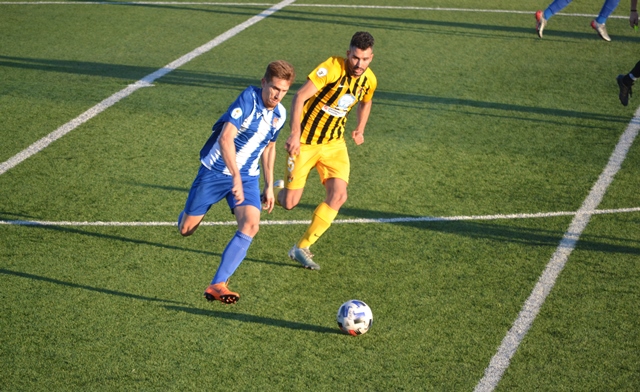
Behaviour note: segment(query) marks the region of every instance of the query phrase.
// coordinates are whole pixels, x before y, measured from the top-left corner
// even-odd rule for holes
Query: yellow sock
[[[337,215],[338,211],[334,210],[327,204],[323,202],[315,209],[312,221],[302,238],[297,245],[298,248],[305,248],[315,243],[319,238],[330,226]]]

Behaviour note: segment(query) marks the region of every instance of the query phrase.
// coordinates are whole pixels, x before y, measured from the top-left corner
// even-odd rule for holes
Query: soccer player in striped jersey
[[[228,289],[228,280],[244,259],[253,238],[258,233],[261,207],[270,213],[274,207],[273,173],[276,140],[286,120],[286,111],[281,101],[288,91],[295,78],[294,68],[286,61],[274,61],[268,65],[264,76],[261,81],[261,88],[250,86],[243,91],[213,126],[212,133],[200,152],[201,165],[189,193],[184,210],[179,214],[178,227],[183,237],[193,234],[212,205],[225,198],[237,222],[239,228],[224,250],[216,274],[204,293],[205,298],[210,301],[216,300],[226,303],[238,302],[239,294]],[[260,161],[264,175],[264,193],[260,195]]]
[[[377,80],[369,65],[373,59],[374,38],[367,32],[356,32],[352,37],[346,57],[331,57],[319,65],[308,75],[308,79],[292,99],[291,118],[291,133],[284,146],[289,154],[286,177],[284,188],[277,195],[277,203],[288,210],[294,208],[300,201],[309,172],[315,167],[326,190],[326,198],[314,211],[311,223],[302,237],[289,252],[289,257],[309,269],[320,269],[319,265],[314,262],[309,249],[330,226],[347,197],[347,188],[350,171],[350,166],[345,137],[345,125],[348,114],[355,106],[357,123],[351,135],[357,146],[364,142],[364,131],[371,110],[373,94],[377,86]]]

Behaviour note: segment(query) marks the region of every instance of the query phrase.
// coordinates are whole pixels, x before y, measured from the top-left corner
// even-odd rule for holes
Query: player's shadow
[[[24,69],[60,73],[115,78],[124,80],[132,83],[156,71],[159,67],[150,67],[94,62],[36,58],[20,57],[0,55],[0,67]],[[158,82],[169,84],[214,88],[219,89],[227,88],[240,91],[250,84],[259,84],[259,79],[239,76],[192,71],[177,69],[159,79]]]
[[[394,219],[394,222],[378,224],[389,224],[413,227],[431,231],[458,235],[474,239],[484,239],[522,244],[533,246],[558,246],[565,232],[494,223],[496,221],[468,220],[448,221],[443,219],[418,217],[410,215],[393,214],[347,207],[342,207],[338,219],[356,218],[361,219]],[[580,237],[577,247],[583,250],[636,255],[640,255],[640,240],[636,239],[606,236],[586,235]]]
[[[278,319],[247,314],[226,312],[189,307],[168,305],[164,305],[164,307],[170,310],[185,312],[190,314],[224,319],[250,323],[254,323],[295,330],[304,330],[313,332],[333,334],[341,334],[337,328],[329,328],[316,325]]]
[[[102,288],[95,287],[51,278],[43,276],[0,268],[0,274],[16,276],[20,277],[64,286],[74,288],[96,292],[103,294],[105,294],[146,301],[179,304],[185,304],[182,302],[151,297]]]
[[[614,122],[628,124],[629,118],[627,117],[596,113],[530,106],[465,99],[433,96],[418,94],[387,91],[376,92],[377,104],[383,105],[391,103],[400,103],[402,107],[409,105],[418,103],[468,107],[486,110],[495,110],[507,113],[512,113],[539,114],[557,117],[583,120],[587,119],[608,122]]]
[[[140,187],[152,189],[157,189],[166,191],[171,192],[178,192],[187,195],[190,189],[189,187],[183,187],[164,185],[146,183],[128,182],[124,182],[124,184]]]
[[[19,277],[77,289],[86,290],[99,293],[138,300],[168,304],[175,304],[173,305],[163,305],[166,309],[171,310],[184,312],[195,315],[200,315],[244,322],[263,324],[269,326],[322,333],[340,334],[337,328],[331,328],[297,322],[265,317],[236,313],[209,310],[177,305],[186,305],[183,302],[129,293],[121,291],[106,289],[61,280],[28,273],[0,268],[0,274]]]
[[[160,248],[184,252],[188,252],[210,256],[215,256],[219,259],[221,253],[191,248],[182,247],[173,245],[132,238],[109,234],[91,232],[74,228],[51,225],[32,224],[25,222],[22,226],[34,229],[47,230],[82,235],[96,238],[108,241],[116,241]],[[283,263],[271,260],[265,260],[246,257],[246,261],[256,262],[283,267],[298,268],[298,264],[288,263]]]
[[[381,90],[376,92],[376,103],[382,105],[399,105],[405,108],[407,105],[426,104],[467,107],[488,110],[498,110],[508,114],[515,113],[542,114],[561,118],[582,119],[590,119],[609,122],[629,123],[627,117],[609,115],[551,108],[536,107],[451,97],[443,97]],[[10,67],[52,72],[117,78],[133,82],[156,71],[158,68],[103,63],[5,56],[0,55],[0,67]],[[248,85],[257,84],[258,80],[254,78],[183,70],[177,69],[159,79],[158,83],[226,89],[241,91]],[[295,91],[299,87],[296,83],[291,89]]]
[[[534,27],[528,27],[508,25],[488,24],[473,22],[461,22],[459,15],[455,21],[445,20],[406,18],[398,18],[387,16],[360,15],[356,18],[340,11],[332,12],[324,12],[304,10],[299,11],[291,8],[286,8],[272,15],[271,18],[291,21],[297,23],[305,22],[312,23],[326,23],[331,25],[352,26],[357,29],[362,29],[369,31],[376,29],[387,30],[405,31],[433,35],[447,35],[499,39],[510,38],[539,40]],[[580,39],[596,41],[600,40],[596,32],[590,28],[587,22],[583,31],[577,31],[545,30],[545,39],[550,40],[554,37],[556,41],[560,38],[573,40]],[[616,35],[614,40],[625,42],[637,42],[638,38],[627,35]],[[451,11],[450,14],[460,14],[460,11]],[[531,11],[532,18],[536,11]],[[426,10],[425,12],[435,12]]]

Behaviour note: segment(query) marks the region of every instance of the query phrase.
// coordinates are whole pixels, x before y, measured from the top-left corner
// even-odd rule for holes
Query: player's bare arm
[[[265,184],[262,196],[263,209],[264,209],[271,213],[275,204],[275,200],[273,187],[274,179],[273,169],[274,169],[276,153],[275,142],[270,142],[265,148],[261,157],[261,160]]]
[[[352,137],[357,146],[364,142],[364,131],[368,120],[372,105],[372,101],[367,102],[360,102],[357,107],[356,111],[357,119],[357,124],[356,128],[352,133]]]
[[[291,133],[285,143],[285,148],[291,156],[299,154],[301,129],[302,114],[305,102],[316,94],[318,90],[314,83],[309,80],[307,80],[305,84],[297,91],[292,100],[291,109],[291,119],[290,121]]]
[[[638,26],[638,17],[639,19],[637,8],[637,0],[631,0],[630,3],[630,10],[631,8],[629,20],[631,28]]]
[[[235,137],[237,136],[238,130],[232,123],[227,122],[224,126],[219,139],[222,158],[231,174],[233,181],[232,193],[238,205],[244,201],[244,193],[241,176],[236,163],[236,150],[234,142]]]

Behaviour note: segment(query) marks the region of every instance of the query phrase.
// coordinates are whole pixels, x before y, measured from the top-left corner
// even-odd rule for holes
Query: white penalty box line
[[[336,219],[333,224],[386,224],[401,223],[434,222],[478,221],[522,219],[544,218],[564,216],[574,216],[580,212],[559,211],[561,212],[531,213],[509,214],[483,215],[436,217],[409,217],[357,219]],[[157,226],[177,226],[177,222],[150,221],[146,222],[88,221],[49,221],[27,220],[0,220],[0,225],[31,226],[99,226],[124,227]],[[640,212],[640,207],[632,207],[634,208],[604,209],[582,212],[594,215]],[[263,220],[259,225],[309,225],[311,220]],[[199,226],[227,226],[236,225],[236,221],[219,221],[215,222],[202,222]]]
[[[605,194],[623,163],[640,129],[640,108],[638,108],[612,153],[607,164],[581,206],[577,212],[542,274],[522,308],[512,326],[507,333],[485,371],[483,377],[476,386],[473,392],[490,392],[496,388],[519,346],[528,332],[556,281],[566,264],[570,255],[575,248],[582,234]]]

